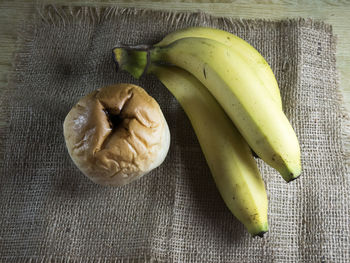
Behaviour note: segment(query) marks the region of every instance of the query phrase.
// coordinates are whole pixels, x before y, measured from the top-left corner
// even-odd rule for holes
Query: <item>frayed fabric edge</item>
[[[341,152],[343,156],[343,159],[346,169],[345,179],[348,186],[350,186],[350,114],[346,106],[344,98],[344,94],[340,87],[340,74],[336,66],[337,65],[336,60],[336,48],[337,40],[336,36],[332,35],[331,40],[331,45],[333,52],[333,61],[332,61],[336,68],[333,70],[336,74],[335,78],[336,92],[337,99],[341,116],[341,133],[342,147]],[[348,198],[350,198],[350,193],[348,193]]]
[[[168,262],[170,261],[162,260],[158,259],[154,257],[150,257],[145,255],[140,255],[142,256],[135,257],[131,257],[122,259],[116,258],[92,258],[94,257],[79,258],[72,256],[62,257],[48,256],[42,257],[16,258],[6,258],[9,260],[16,260],[16,262],[40,263],[44,262],[57,263],[91,263],[95,262],[104,263],[110,262],[115,263],[163,263]]]
[[[277,24],[272,22],[280,22],[275,26],[286,26],[294,24],[299,26],[310,27],[316,30],[323,30],[327,32],[332,32],[332,26],[322,21],[306,18],[279,19],[275,20],[269,19],[247,19],[232,17],[223,17],[217,16],[200,11],[171,11],[163,9],[148,9],[132,7],[106,6],[80,6],[68,5],[60,6],[52,4],[47,5],[41,5],[36,8],[37,11],[36,16],[44,23],[55,26],[56,25],[63,26],[71,24],[79,24],[90,23],[94,24],[118,17],[119,15],[132,16],[137,15],[141,16],[148,15],[160,15],[164,17],[171,23],[181,20],[189,23],[194,21],[198,21],[197,24],[203,26],[209,26],[214,22],[218,24],[225,24],[233,28],[238,27],[246,29],[246,30],[258,28],[267,23]]]

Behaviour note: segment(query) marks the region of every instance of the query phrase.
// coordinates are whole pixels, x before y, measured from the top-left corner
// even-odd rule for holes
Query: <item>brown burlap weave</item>
[[[0,262],[228,262],[350,262],[350,187],[345,148],[346,132],[345,116],[338,89],[335,61],[335,44],[331,26],[309,20],[259,21],[217,18],[201,13],[172,13],[156,11],[113,8],[64,8],[45,7],[33,21],[28,21],[19,35],[23,45],[17,55],[8,90],[2,100],[1,109],[9,127],[2,128],[0,202]],[[266,183],[269,200],[269,233],[262,238],[252,238],[224,205],[215,186],[189,121],[177,102],[155,77],[149,76],[137,81],[124,72],[116,73],[110,50],[118,41],[129,44],[154,43],[176,28],[200,25],[222,28],[239,35],[258,49],[271,65],[280,85],[285,111],[298,135],[302,151],[303,173],[298,180],[287,185],[278,174],[259,160],[259,167]],[[65,148],[62,126],[66,114],[79,98],[99,87],[118,82],[132,82],[144,87],[159,103],[168,121],[172,137],[170,152],[162,166],[136,182],[121,188],[102,187],[94,184],[84,177],[73,164]]]

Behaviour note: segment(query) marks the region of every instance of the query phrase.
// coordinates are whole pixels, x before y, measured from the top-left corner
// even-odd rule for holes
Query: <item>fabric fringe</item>
[[[82,259],[69,256],[67,257],[57,257],[52,256],[48,257],[44,257],[38,258],[33,257],[29,259],[27,258],[14,258],[17,262],[40,263],[46,262],[55,263],[142,263],[159,263],[166,262],[168,261],[158,259],[153,257],[143,256],[133,257],[129,259],[123,259],[113,258],[115,259],[107,258],[92,258],[90,257]],[[12,257],[7,259],[12,260]]]
[[[100,23],[106,20],[115,18],[119,15],[137,15],[141,16],[146,15],[159,15],[160,11],[165,13],[160,14],[166,17],[170,24],[182,19],[186,22],[190,22],[199,17],[201,21],[219,21],[224,24],[243,27],[246,29],[253,29],[265,23],[269,23],[275,20],[265,19],[253,19],[255,20],[227,17],[219,17],[205,13],[200,11],[196,12],[182,11],[171,11],[159,9],[143,9],[132,7],[128,7],[108,6],[104,7],[88,6],[58,6],[52,4],[48,5],[42,5],[37,7],[37,15],[41,20],[39,23],[43,22],[52,26],[65,26],[73,23],[76,24],[92,23],[93,24]],[[331,31],[331,26],[321,21],[317,21],[310,19],[298,18],[300,19],[291,19],[279,21],[286,25],[298,23],[298,25],[312,27],[318,30],[323,29],[321,30]]]
[[[86,23],[97,24],[107,20],[115,18],[120,15],[132,16],[135,15],[143,16],[150,15],[160,15],[165,16],[169,23],[174,23],[179,20],[187,22],[192,22],[199,17],[200,24],[204,26],[213,22],[217,22],[220,24],[226,24],[232,27],[239,27],[248,30],[254,29],[277,20],[265,19],[248,19],[228,17],[219,17],[200,11],[195,12],[185,11],[172,11],[160,9],[144,9],[132,7],[107,6],[103,7],[89,6],[59,6],[51,4],[49,5],[42,5],[37,7],[37,14],[42,21],[40,21],[50,25],[63,26],[71,24],[84,24]],[[311,19],[299,18],[294,19],[278,20],[278,22],[282,22],[282,25],[296,25],[314,28],[316,30],[323,30],[327,32],[332,32],[332,26],[321,21]]]

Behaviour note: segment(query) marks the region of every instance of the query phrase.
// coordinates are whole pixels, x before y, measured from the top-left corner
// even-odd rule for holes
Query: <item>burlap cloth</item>
[[[349,175],[344,144],[347,140],[345,116],[338,89],[335,61],[335,43],[331,26],[310,20],[258,21],[217,18],[200,13],[174,13],[129,9],[110,8],[106,9],[86,8],[63,9],[47,7],[32,21],[28,21],[19,35],[22,46],[17,55],[8,90],[2,100],[1,110],[9,126],[1,130],[2,152],[0,195],[0,262],[171,262],[350,262],[350,222]],[[258,49],[272,66],[280,86],[285,110],[300,140],[302,153],[303,173],[299,179],[288,184],[274,171],[259,160],[259,166],[267,187],[269,202],[269,232],[262,238],[252,238],[225,206],[216,188],[188,119],[175,99],[155,77],[149,76],[137,81],[124,72],[116,73],[110,50],[118,41],[131,44],[154,43],[175,29],[197,25],[218,27],[239,35]],[[131,82],[142,86],[159,102],[169,124],[172,137],[170,151],[163,165],[138,181],[121,188],[102,187],[94,184],[84,177],[73,164],[65,148],[62,125],[66,114],[79,98],[99,87],[118,82]]]

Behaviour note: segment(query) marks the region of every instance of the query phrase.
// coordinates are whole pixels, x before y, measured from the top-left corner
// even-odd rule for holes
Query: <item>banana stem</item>
[[[113,58],[117,67],[117,70],[121,69],[126,71],[130,73],[134,78],[139,79],[142,75],[146,73],[149,65],[149,51],[151,47],[146,45],[129,46],[125,45],[117,45],[112,49],[113,54]]]

